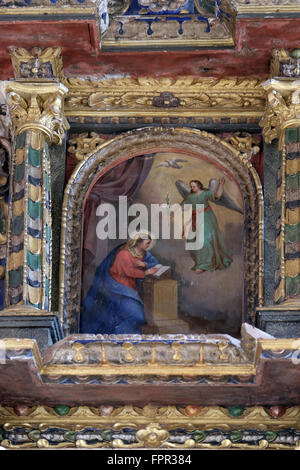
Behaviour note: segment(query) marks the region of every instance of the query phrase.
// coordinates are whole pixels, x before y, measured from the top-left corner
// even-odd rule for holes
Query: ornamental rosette
[[[161,446],[163,442],[167,441],[169,435],[168,431],[162,429],[159,425],[150,423],[145,429],[138,430],[136,435],[138,442],[142,444],[146,447],[159,447]]]

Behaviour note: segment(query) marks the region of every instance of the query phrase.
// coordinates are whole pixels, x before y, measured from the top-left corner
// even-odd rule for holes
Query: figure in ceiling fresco
[[[83,303],[81,318],[81,333],[119,334],[141,334],[141,326],[145,323],[144,305],[141,297],[142,282],[147,276],[151,276],[157,272],[158,261],[149,251],[154,242],[150,235],[140,232],[132,235],[128,242],[113,249],[97,268],[92,285]]]
[[[203,245],[201,249],[189,251],[195,264],[191,269],[199,274],[205,271],[214,271],[218,269],[224,269],[229,267],[232,261],[231,251],[227,248],[217,222],[216,217],[209,202],[218,203],[236,211],[242,213],[240,209],[224,190],[225,178],[219,180],[213,179],[210,181],[209,188],[204,188],[203,184],[198,180],[190,180],[190,189],[180,180],[176,181],[176,186],[180,193],[185,198],[181,203],[183,206],[187,204],[192,205],[192,221],[191,228],[195,234],[197,230],[197,204],[201,205],[201,209],[204,213],[203,223],[204,227],[204,236]]]

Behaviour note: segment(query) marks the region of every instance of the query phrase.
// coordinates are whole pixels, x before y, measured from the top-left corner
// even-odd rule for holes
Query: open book
[[[159,264],[155,266],[153,266],[159,270],[152,276],[155,278],[160,278],[163,274],[169,270],[170,270],[170,266],[164,266],[160,264]]]

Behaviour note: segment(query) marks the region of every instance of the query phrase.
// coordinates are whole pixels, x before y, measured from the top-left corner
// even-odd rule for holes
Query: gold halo
[[[156,240],[153,234],[149,231],[145,230],[140,230],[142,231],[138,231],[131,233],[133,234],[129,234],[129,239],[135,240],[139,238],[148,238],[150,235],[151,241],[151,242],[148,248],[148,250],[152,248],[153,248],[154,244],[155,246]]]

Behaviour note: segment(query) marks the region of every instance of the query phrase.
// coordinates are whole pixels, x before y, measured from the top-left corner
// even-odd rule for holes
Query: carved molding
[[[14,408],[0,407],[0,445],[9,449],[81,448],[86,449],[105,448],[128,449],[138,448],[191,449],[291,449],[299,449],[299,426],[300,410],[299,406],[289,407],[234,407],[226,408],[217,406],[213,407],[187,406],[156,406],[148,405],[141,407],[130,405],[120,407],[104,406],[93,408],[85,406],[73,407],[58,405],[54,408],[40,405],[32,407],[19,405]]]
[[[298,14],[300,10],[300,5],[298,1],[292,2],[285,0],[223,0],[205,3],[197,1],[189,2],[170,1],[164,2],[159,0],[149,1],[139,0],[141,4],[132,3],[133,9],[129,8],[130,4],[129,0],[123,1],[113,0],[60,0],[53,2],[46,0],[2,0],[0,6],[0,14],[5,20],[6,16],[19,18],[34,17],[39,19],[45,14],[56,16],[59,20],[63,17],[68,20],[76,18],[81,21],[86,18],[100,32],[97,47],[97,52],[101,49],[105,51],[137,48],[150,50],[159,47],[164,47],[172,50],[184,47],[227,47],[234,46],[236,25],[240,16],[258,16],[271,14],[275,16],[283,14]],[[175,8],[181,4],[180,9]]]
[[[252,135],[246,132],[235,132],[232,136],[228,138],[228,142],[234,147],[238,150],[249,160],[250,160],[252,156],[256,154],[260,151],[260,147],[254,142],[254,139]]]
[[[262,117],[265,105],[265,93],[260,80],[251,78],[247,79],[230,78],[218,79],[201,79],[191,76],[172,78],[156,78],[148,77],[107,79],[98,81],[67,78],[63,82],[69,91],[65,103],[66,116],[161,116],[245,116]]]
[[[7,82],[6,87],[7,99],[9,114],[14,132],[18,134],[28,129],[41,131],[49,141],[57,144],[61,144],[66,131],[69,127],[68,123],[64,115],[64,97],[67,92],[67,88],[63,85],[54,81],[50,82],[33,82],[31,83],[19,81],[17,82]]]

